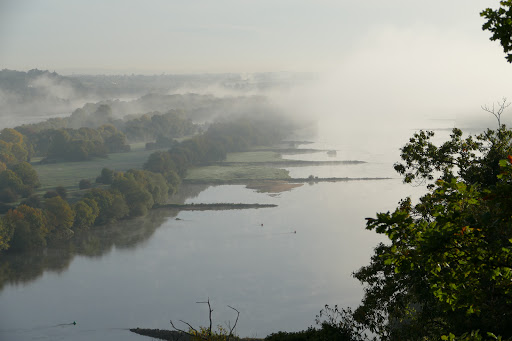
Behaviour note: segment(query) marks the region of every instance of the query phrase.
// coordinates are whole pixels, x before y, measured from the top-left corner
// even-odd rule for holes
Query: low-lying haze
[[[490,33],[482,31],[483,20],[478,13],[486,7],[498,5],[497,1],[467,0],[416,2],[400,0],[383,1],[305,1],[237,1],[233,0],[205,1],[167,1],[157,0],[149,2],[127,1],[20,1],[0,0],[0,59],[2,68],[25,71],[36,68],[53,71],[63,75],[82,74],[154,74],[233,73],[248,77],[257,72],[308,72],[319,76],[313,85],[279,88],[276,99],[289,109],[309,115],[322,114],[381,118],[419,116],[460,119],[469,116],[484,116],[479,107],[510,95],[512,68],[506,61],[498,43],[489,41]],[[50,93],[74,95],[68,88],[42,80],[36,86],[48,85]],[[204,90],[221,94],[227,90],[211,82]],[[184,87],[170,91],[181,93],[199,91],[193,87]]]

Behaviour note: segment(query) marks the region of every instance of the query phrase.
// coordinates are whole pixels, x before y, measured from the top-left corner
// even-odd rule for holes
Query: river
[[[284,156],[288,158],[307,160],[364,160],[366,164],[288,168],[292,177],[306,177],[312,175],[322,177],[392,177],[385,180],[309,184],[281,193],[259,193],[239,185],[192,188],[185,203],[231,202],[277,204],[276,208],[222,211],[173,211],[162,209],[154,210],[146,217],[122,222],[84,237],[72,245],[48,251],[42,255],[4,256],[0,261],[0,340],[150,340],[127,331],[133,327],[171,329],[169,319],[186,329],[179,319],[196,326],[208,324],[208,306],[196,302],[211,299],[214,324],[227,325],[234,322],[237,314],[227,306],[232,306],[241,311],[237,331],[240,336],[262,337],[280,330],[293,331],[305,329],[314,323],[315,316],[325,304],[355,307],[362,297],[362,287],[350,274],[369,262],[374,246],[385,239],[365,229],[365,217],[375,216],[376,212],[394,209],[399,200],[409,195],[417,198],[425,189],[403,184],[391,167],[399,156],[398,148],[406,142],[416,128],[428,126],[446,128],[434,121],[397,126],[389,122],[357,127],[345,126],[339,122],[327,121],[320,125],[318,137],[303,147],[337,151],[337,155],[331,158],[326,152]]]

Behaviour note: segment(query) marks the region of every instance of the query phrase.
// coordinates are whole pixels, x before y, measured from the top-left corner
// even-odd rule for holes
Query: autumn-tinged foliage
[[[10,203],[15,202],[21,197],[27,197],[40,185],[37,174],[31,165],[27,162],[32,154],[31,146],[27,144],[23,135],[14,129],[6,128],[0,132],[0,203]]]
[[[418,132],[402,150],[403,163],[395,167],[407,183],[416,179],[437,180],[430,184],[430,191],[414,205],[409,198],[404,199],[393,212],[378,213],[376,217],[368,219],[367,228],[388,237],[391,243],[378,245],[370,264],[357,271],[354,276],[366,285],[365,294],[362,304],[354,313],[354,318],[385,340],[439,340],[441,336],[477,340],[498,335],[512,339],[512,236],[512,167],[510,159],[512,133],[503,126],[496,131],[488,130],[479,136],[463,139],[460,130],[454,129],[451,139],[440,146],[435,146],[430,140],[434,132]]]
[[[2,219],[4,228],[8,231],[12,231],[12,238],[10,242],[10,249],[14,251],[21,251],[39,249],[46,246],[46,238],[50,231],[44,211],[40,209],[34,208],[24,205],[20,205],[14,210],[10,210]]]

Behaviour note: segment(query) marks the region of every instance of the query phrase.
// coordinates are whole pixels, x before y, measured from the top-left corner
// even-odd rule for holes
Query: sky
[[[0,67],[24,71],[36,68],[64,74],[163,74],[283,72],[315,72],[321,80],[314,86],[295,90],[281,97],[293,108],[307,112],[357,113],[362,117],[405,117],[414,113],[439,117],[455,117],[460,114],[482,115],[481,108],[505,97],[512,98],[512,65],[507,63],[499,42],[489,41],[490,33],[482,30],[484,19],[478,14],[487,7],[498,7],[498,0],[385,0],[129,0],[0,0]]]
[[[490,34],[481,30],[483,20],[478,16],[481,10],[499,2],[484,0],[437,0],[425,1],[403,0],[173,0],[0,0],[0,67],[25,71],[34,68],[54,70],[60,73],[130,73],[155,74],[163,73],[202,73],[292,71],[319,72],[336,68],[345,61],[363,56],[371,61],[382,60],[392,62],[403,59],[418,63],[447,54],[463,63],[469,53],[473,54],[472,59],[487,58],[499,61],[503,57],[499,45],[488,40]]]

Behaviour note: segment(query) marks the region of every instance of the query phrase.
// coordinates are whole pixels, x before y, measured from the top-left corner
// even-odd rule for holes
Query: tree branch
[[[213,308],[212,310],[210,302],[209,300],[209,296],[206,302],[197,302],[195,303],[202,304],[208,304],[209,312],[209,323],[208,336],[211,337],[212,333],[212,316]]]
[[[189,326],[189,328],[195,332],[197,334],[195,335],[188,332],[178,328],[174,325],[172,320],[170,320],[170,323],[175,330],[187,335],[193,338],[197,336],[204,340],[207,340],[207,338],[202,337],[200,333],[188,323],[182,320],[178,320],[181,322]]]
[[[230,340],[231,336],[233,336],[233,332],[236,327],[239,317],[240,313],[238,310],[228,305],[228,307],[236,311],[237,312],[237,316],[235,322],[233,326],[230,330],[227,340],[228,341]]]
[[[498,129],[501,129],[501,116],[505,109],[509,107],[511,105],[511,101],[507,103],[507,98],[503,97],[501,102],[496,102],[496,103],[498,107],[497,110],[494,103],[493,102],[492,109],[487,106],[488,105],[481,106],[482,110],[483,110],[493,115],[497,119],[498,123]]]

